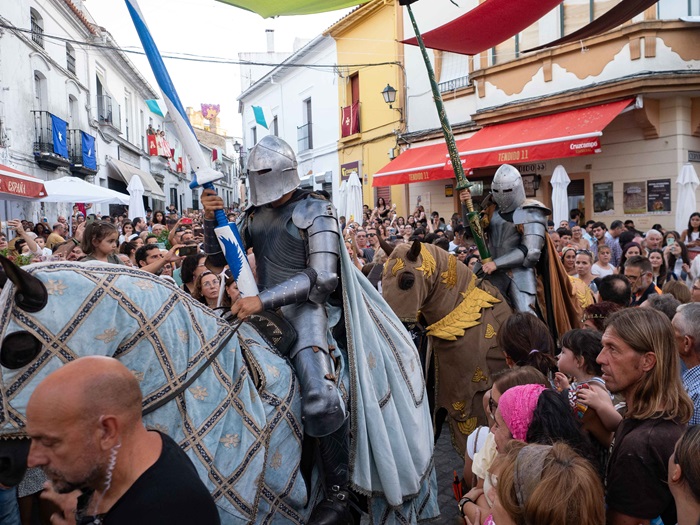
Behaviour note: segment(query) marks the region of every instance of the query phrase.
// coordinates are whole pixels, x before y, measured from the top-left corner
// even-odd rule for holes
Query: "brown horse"
[[[434,420],[440,408],[448,412],[453,445],[460,454],[464,456],[467,437],[476,427],[487,423],[482,403],[483,395],[492,386],[492,374],[506,367],[504,356],[497,344],[497,334],[501,325],[512,311],[495,286],[485,281],[479,282],[470,269],[453,255],[435,246],[416,241],[412,244],[402,244],[396,247],[385,264],[382,282],[383,296],[400,319],[406,323],[416,323],[421,316],[427,331],[435,369],[435,399]]]

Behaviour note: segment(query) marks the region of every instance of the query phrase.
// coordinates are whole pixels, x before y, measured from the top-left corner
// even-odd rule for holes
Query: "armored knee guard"
[[[293,359],[297,377],[300,382],[302,397],[302,413],[305,434],[315,437],[324,437],[340,429],[346,418],[345,406],[335,381],[335,371],[332,358],[322,350],[316,347],[311,347],[299,351]]]

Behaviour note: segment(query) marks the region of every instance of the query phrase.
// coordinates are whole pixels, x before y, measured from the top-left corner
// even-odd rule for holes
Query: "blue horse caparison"
[[[225,321],[167,281],[156,276],[125,266],[60,262],[39,264],[24,268],[46,288],[47,304],[37,312],[24,311],[17,303],[18,286],[8,281],[0,295],[0,342],[23,331],[41,343],[35,356],[18,368],[0,367],[0,458],[5,438],[24,437],[25,409],[33,389],[46,375],[69,361],[85,355],[103,355],[118,358],[139,379],[145,411],[182,386],[194,373],[203,370],[180,394],[144,417],[145,424],[169,434],[187,453],[216,501],[223,523],[305,523],[321,491],[316,481],[311,489],[311,502],[307,504],[307,487],[299,471],[303,431],[298,384],[289,363],[249,323],[241,323],[238,333]],[[353,423],[353,489],[368,496],[375,523],[416,522],[438,515],[432,455],[430,418],[419,366],[412,369],[413,354],[404,344],[399,321],[370,307],[378,339],[369,345],[372,358],[361,355],[363,345],[355,338],[349,338],[356,350],[340,352],[342,389],[351,399]],[[407,437],[394,446],[387,437],[399,421],[406,426]],[[344,322],[355,325],[347,297],[358,283],[347,282]],[[362,282],[356,299],[371,304],[377,296],[366,297]],[[375,430],[376,419],[386,419],[386,428]],[[427,427],[424,437],[415,427]]]

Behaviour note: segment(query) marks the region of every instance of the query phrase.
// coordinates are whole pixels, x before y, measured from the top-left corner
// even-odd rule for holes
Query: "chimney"
[[[267,46],[267,53],[273,53],[275,52],[274,47],[274,29],[266,29],[265,32],[266,32]]]

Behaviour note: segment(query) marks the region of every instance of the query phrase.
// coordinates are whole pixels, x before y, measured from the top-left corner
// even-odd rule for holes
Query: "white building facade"
[[[243,157],[266,134],[276,135],[290,144],[297,156],[302,189],[324,190],[333,195],[338,193],[339,169],[337,146],[339,127],[339,106],[335,71],[331,68],[312,67],[320,65],[331,65],[336,63],[336,42],[330,37],[319,36],[251,84],[238,98],[243,124]],[[267,128],[256,121],[253,106],[259,107]]]
[[[53,180],[65,176],[77,176],[95,184],[124,193],[131,177],[138,176],[143,181],[145,206],[153,210],[162,210],[172,203],[179,211],[198,206],[198,196],[188,187],[191,177],[188,163],[179,141],[161,113],[151,108],[160,93],[148,83],[107,31],[84,9],[80,0],[1,0],[0,21],[6,28],[0,29],[0,163],[43,180]],[[36,222],[46,216],[50,223],[59,215],[70,215],[73,203],[46,204],[33,201],[8,199],[0,204],[0,214],[8,218],[19,217]],[[64,156],[55,152],[52,129],[56,117],[67,124],[68,154]],[[151,155],[149,130],[164,130],[169,152]],[[94,140],[94,166],[85,165],[82,139],[85,135]],[[91,207],[89,212],[105,214],[122,212],[122,207],[103,204]],[[218,185],[231,195],[233,186],[233,175],[226,175]],[[222,172],[234,171],[221,164]]]

